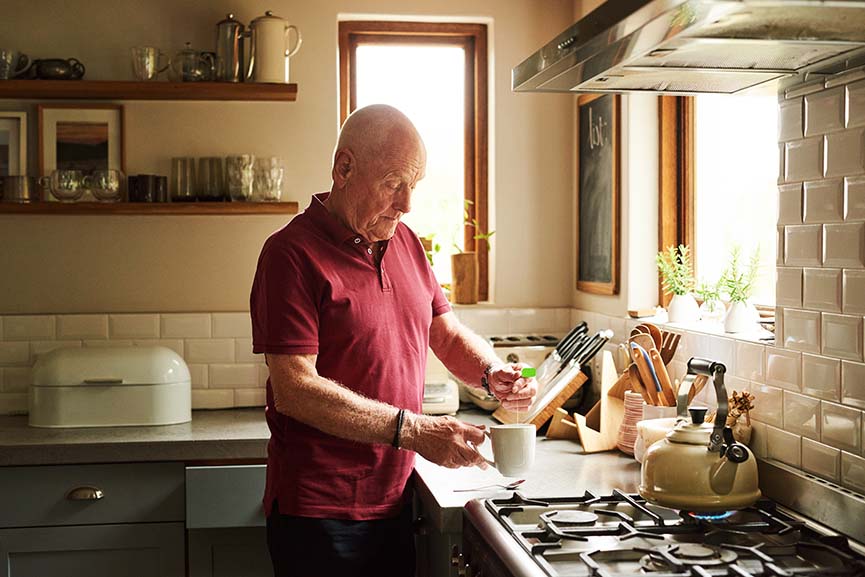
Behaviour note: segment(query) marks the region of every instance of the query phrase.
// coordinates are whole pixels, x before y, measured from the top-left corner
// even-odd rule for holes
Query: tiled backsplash
[[[248,312],[230,313],[199,313],[0,316],[0,415],[27,412],[27,397],[32,365],[38,355],[60,347],[128,346],[159,345],[171,348],[184,358],[191,372],[192,409],[206,409],[263,406],[265,401],[265,383],[269,373],[261,355],[252,355],[250,318]],[[456,313],[464,322],[484,335],[548,332],[561,333],[570,327],[572,310],[565,308],[529,308],[507,309],[478,306],[474,307],[456,307]]]

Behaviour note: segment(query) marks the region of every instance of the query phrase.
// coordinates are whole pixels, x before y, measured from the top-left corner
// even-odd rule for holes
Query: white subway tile
[[[735,341],[731,339],[712,335],[707,335],[709,346],[709,358],[722,363],[729,369],[734,365],[735,346]]]
[[[258,383],[257,383],[259,387],[266,387],[267,381],[269,377],[269,368],[266,364],[262,363],[258,365]]]
[[[779,107],[778,127],[779,125],[778,138],[781,142],[803,138],[803,98],[800,97],[783,102]]]
[[[817,79],[812,81],[802,83],[791,87],[785,90],[785,96],[787,100],[794,98],[822,91],[824,89],[825,83],[823,79]]]
[[[757,458],[764,459],[768,456],[767,443],[767,425],[758,421],[752,421],[752,431],[749,446],[754,454]]]
[[[841,360],[802,353],[802,392],[808,395],[837,402],[840,398],[841,380]]]
[[[258,376],[258,366],[255,364],[211,364],[209,368],[209,388],[245,388],[257,386]]]
[[[263,407],[266,403],[266,395],[264,389],[257,388],[255,389],[235,389],[234,396],[235,407]]]
[[[68,348],[82,348],[82,342],[80,341],[67,340],[67,341],[30,341],[31,358],[34,362],[39,356],[57,349]]]
[[[30,364],[30,343],[25,341],[17,342],[0,342],[0,366],[18,366]]]
[[[802,443],[802,467],[805,471],[826,479],[837,482],[840,480],[840,473],[841,451],[833,447],[827,446],[807,438],[803,438]]]
[[[554,309],[536,308],[515,308],[507,310],[508,322],[508,332],[511,334],[528,334],[549,331],[554,326],[556,317]]]
[[[776,265],[779,266],[783,265],[786,253],[785,248],[785,226],[779,226],[775,228],[777,232],[776,235]]]
[[[825,174],[826,178],[848,175],[859,174],[865,171],[865,129],[858,128],[826,135],[826,169]]]
[[[458,309],[461,321],[478,334],[490,336],[507,334],[508,330],[508,316],[500,309],[470,308],[466,307]]]
[[[108,339],[108,316],[100,314],[82,314],[80,315],[61,315],[57,316],[57,339]]]
[[[841,362],[841,402],[845,405],[865,409],[865,364],[851,362],[846,360]]]
[[[785,252],[785,265],[790,266],[820,266],[822,253],[822,225],[792,225],[785,227],[785,238],[784,242]]]
[[[850,267],[861,268],[865,267],[865,222],[855,222],[857,223],[834,224],[824,224],[823,255],[823,266]]]
[[[805,96],[805,136],[811,136],[835,132],[843,129],[845,124],[845,91],[843,86],[829,90],[826,90]]]
[[[802,183],[793,183],[795,184],[782,185],[778,186],[779,198],[779,211],[777,224],[781,225],[796,224],[801,224],[803,216],[803,202]]]
[[[865,493],[865,459],[849,453],[844,450],[841,455],[841,484],[846,487],[852,489],[861,493]]]
[[[845,177],[845,217],[848,221],[857,220],[865,220],[865,177],[861,176]]]
[[[55,317],[50,315],[28,315],[26,316],[6,316],[4,320],[3,329],[3,338],[8,341],[43,340],[53,340],[55,337]]]
[[[776,296],[776,305],[798,308],[802,308],[803,288],[803,268],[777,267]]]
[[[861,445],[861,412],[853,408],[821,400],[821,441],[834,447],[858,453]]]
[[[8,367],[4,368],[0,368],[0,373],[2,373],[2,386],[0,388],[3,392],[16,393],[27,392],[31,383],[32,371],[31,367]]]
[[[766,347],[766,383],[770,385],[777,386],[789,390],[800,391],[800,375],[801,353],[774,347]]]
[[[159,338],[159,316],[156,314],[113,314],[109,316],[109,335],[110,339]]]
[[[754,408],[751,412],[751,416],[755,419],[767,424],[779,427],[783,426],[783,401],[782,390],[774,387],[757,383],[752,383],[750,389],[755,398],[754,403]]]
[[[160,315],[160,323],[161,325],[160,334],[162,338],[211,338],[211,319],[209,314],[205,313],[172,313]]]
[[[832,312],[841,312],[842,287],[841,269],[823,268],[804,268],[803,307],[808,309]]]
[[[846,123],[848,128],[851,128],[865,125],[865,81],[860,81],[846,85],[847,107],[847,116]]]
[[[0,414],[5,415],[15,415],[26,414],[28,410],[28,393],[0,393]]]
[[[742,378],[761,382],[765,381],[764,359],[765,353],[765,347],[762,345],[741,341],[733,341],[735,353],[734,375]]]
[[[843,272],[842,308],[844,313],[849,314],[865,314],[865,271],[846,269]]]
[[[840,179],[806,182],[804,186],[803,214],[805,223],[823,223],[842,222],[844,218],[844,181]]]
[[[784,333],[783,314],[784,308],[777,306],[775,308],[775,344],[780,344],[782,347],[785,340]]]
[[[828,313],[822,313],[822,354],[849,360],[863,361],[863,329],[862,316],[853,316]]]
[[[83,340],[83,346],[87,348],[111,348],[130,347],[134,346],[132,340],[128,339],[121,339],[117,340]]]
[[[853,83],[861,79],[865,78],[865,70],[861,67],[855,67],[833,75],[825,80],[826,88],[831,88],[837,86],[841,86]]]
[[[234,389],[219,389],[215,390],[205,389],[195,389],[191,390],[192,409],[221,409],[234,407]]]
[[[767,441],[768,457],[801,469],[801,437],[797,435],[772,426],[767,426]]]
[[[814,398],[784,390],[783,398],[784,412],[783,422],[785,430],[813,439],[819,439],[820,412],[820,401]]]
[[[784,348],[806,352],[819,353],[821,344],[820,333],[821,324],[819,312],[807,311],[785,308],[783,312]]]
[[[213,338],[252,338],[251,316],[249,312],[237,312],[235,313],[212,313]]]
[[[183,340],[179,339],[137,339],[133,341],[133,346],[150,347],[155,347],[159,346],[169,348],[176,352],[179,356],[184,357],[184,345]]]
[[[235,360],[239,363],[258,363],[263,361],[265,355],[259,354],[253,354],[252,349],[252,338],[234,338],[235,346]]]
[[[204,364],[193,364],[195,363],[187,365],[190,372],[191,387],[195,389],[208,388],[208,365]]]
[[[823,178],[823,137],[814,137],[801,140],[793,141],[785,143],[785,182],[798,182]]]
[[[185,341],[185,359],[187,363],[231,363],[235,362],[234,351],[234,339],[189,339]]]
[[[577,323],[571,323],[571,309],[567,308],[558,308],[556,311],[555,332],[565,334]]]

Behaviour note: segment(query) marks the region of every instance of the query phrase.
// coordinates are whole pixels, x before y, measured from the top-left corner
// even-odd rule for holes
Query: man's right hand
[[[429,461],[448,468],[456,468],[468,466],[478,466],[483,469],[487,468],[487,463],[474,447],[484,442],[484,427],[465,423],[449,416],[437,417],[407,413],[404,426],[402,447],[406,449],[413,450]]]

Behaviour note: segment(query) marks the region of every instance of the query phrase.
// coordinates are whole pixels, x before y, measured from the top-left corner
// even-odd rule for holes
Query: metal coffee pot
[[[255,82],[272,83],[289,83],[289,59],[300,49],[302,42],[302,37],[298,28],[287,21],[274,15],[271,11],[266,11],[264,15],[255,19],[250,23],[249,28],[251,47],[247,78]],[[289,49],[290,44],[289,39],[291,30],[295,31],[296,41],[294,49]]]
[[[244,25],[234,18],[234,14],[228,13],[226,18],[217,23],[216,55],[215,64],[215,80],[226,82],[239,82],[243,81],[244,71],[243,40],[246,35],[244,31]]]
[[[746,445],[734,441],[731,429],[726,426],[728,411],[728,399],[724,382],[725,366],[721,363],[693,357],[688,363],[688,373],[677,393],[678,424],[665,438],[653,444],[646,452],[642,465],[639,492],[647,501],[661,506],[698,513],[713,513],[743,508],[752,505],[760,496],[756,458]],[[697,375],[706,375],[713,379],[718,406],[714,424],[703,422],[707,408],[688,408],[688,394]]]

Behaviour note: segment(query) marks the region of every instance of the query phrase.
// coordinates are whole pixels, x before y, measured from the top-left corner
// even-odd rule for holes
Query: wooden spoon
[[[640,325],[647,328],[654,342],[654,348],[660,350],[662,347],[663,338],[662,337],[661,330],[655,325],[651,323],[644,323]]]
[[[629,379],[632,391],[639,393],[647,404],[654,404],[646,389],[643,385],[640,379],[639,371],[634,363],[629,365],[628,370]]]

